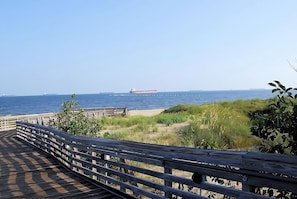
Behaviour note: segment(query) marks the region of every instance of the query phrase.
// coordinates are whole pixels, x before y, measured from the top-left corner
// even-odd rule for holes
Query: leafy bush
[[[189,114],[193,115],[201,113],[203,109],[202,110],[201,106],[189,104],[180,104],[178,105],[177,105],[168,109],[164,110],[163,113],[182,113]]]
[[[75,94],[71,95],[71,99],[63,102],[62,107],[63,108],[56,116],[56,120],[52,120],[50,123],[50,126],[74,135],[91,136],[96,136],[97,132],[99,132],[102,126],[101,127],[101,122],[99,119],[95,118],[89,118],[85,115],[83,110],[79,108],[79,103],[75,99]]]
[[[273,82],[268,84],[273,87],[272,93],[277,93],[277,97],[266,107],[263,109],[252,112],[249,115],[252,122],[251,130],[252,134],[260,138],[262,142],[260,150],[264,152],[277,153],[289,153],[297,155],[297,96],[296,92],[297,88],[287,88],[278,81]]]

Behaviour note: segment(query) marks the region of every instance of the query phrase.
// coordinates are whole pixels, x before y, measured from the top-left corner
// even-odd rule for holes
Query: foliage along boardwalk
[[[0,198],[79,198],[95,198],[112,199],[125,198],[110,192],[97,184],[97,185],[77,175],[64,167],[60,164],[52,157],[29,145],[24,143],[17,139],[15,130],[0,133]]]

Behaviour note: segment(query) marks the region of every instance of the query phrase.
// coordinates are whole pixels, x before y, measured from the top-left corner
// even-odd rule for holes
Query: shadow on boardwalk
[[[125,198],[113,194],[103,188],[96,185],[73,173],[69,170],[60,165],[57,161],[50,156],[20,141],[16,136],[16,131],[12,131],[0,132],[0,198],[102,198],[106,199],[115,198]]]

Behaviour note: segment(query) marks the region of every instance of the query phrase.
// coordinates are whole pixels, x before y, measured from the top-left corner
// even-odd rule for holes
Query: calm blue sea
[[[178,92],[161,92],[154,94],[139,94],[117,93],[95,94],[85,94],[77,95],[76,99],[78,100],[81,108],[102,107],[120,107],[118,108],[126,107],[130,110],[140,110],[160,108],[168,108],[180,104],[200,104],[221,101],[228,101],[240,99],[267,99],[273,97],[271,90],[244,90],[242,91],[200,91]],[[46,95],[42,96],[10,96],[0,97],[0,116],[7,115],[30,114],[39,113],[56,112],[60,110],[62,102],[70,99],[70,95]]]

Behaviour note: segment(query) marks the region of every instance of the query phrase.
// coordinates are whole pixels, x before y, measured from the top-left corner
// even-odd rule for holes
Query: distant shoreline
[[[149,110],[131,110],[129,111],[128,109],[128,116],[152,116],[157,115],[164,111],[166,109],[151,109]]]
[[[128,92],[110,92],[106,91],[108,92],[81,93],[62,93],[44,94],[24,94],[17,95],[19,94],[0,94],[0,97],[32,97],[51,96],[71,96],[72,94],[79,95],[104,95],[123,94],[132,94]],[[197,90],[189,90],[171,91],[159,91],[156,93],[176,93],[195,92],[224,92],[245,91],[271,91],[271,89],[269,88],[251,88],[249,89],[234,89],[210,90],[203,90],[205,89]]]
[[[157,115],[163,112],[165,109],[161,108],[163,109],[151,109],[135,110],[129,110],[128,108],[128,116],[152,116]],[[46,115],[51,115],[59,112],[46,112],[48,113],[43,113],[27,114],[11,115],[0,115],[0,119],[2,117],[18,117],[31,116]]]

